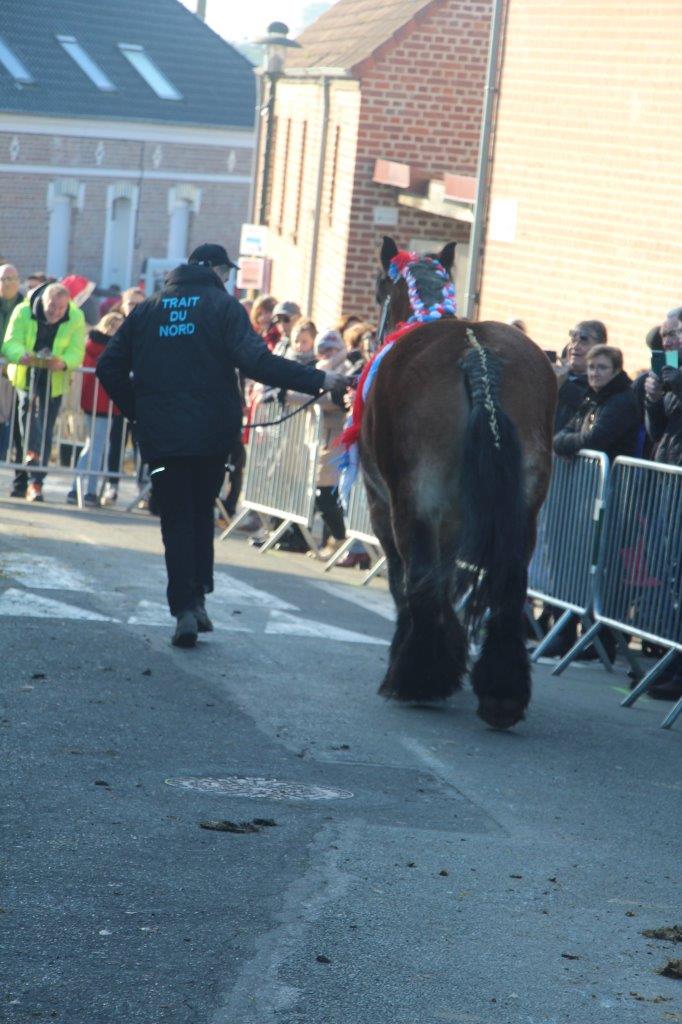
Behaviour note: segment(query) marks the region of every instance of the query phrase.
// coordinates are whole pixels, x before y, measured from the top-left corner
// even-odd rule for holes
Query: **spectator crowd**
[[[33,502],[44,500],[43,485],[52,450],[55,426],[65,409],[80,413],[87,427],[72,460],[74,476],[66,501],[94,507],[115,505],[126,448],[135,450],[135,435],[93,374],[100,355],[135,305],[146,299],[140,287],[122,291],[113,285],[104,293],[96,293],[94,283],[77,274],[51,281],[42,272],[29,275],[23,283],[14,265],[3,261],[0,267],[0,349],[4,363],[0,380],[0,461],[15,467],[11,496]],[[560,458],[572,458],[583,448],[605,452],[611,460],[624,454],[682,467],[682,370],[678,364],[682,339],[682,306],[671,309],[646,336],[646,365],[632,378],[624,371],[622,350],[609,342],[606,324],[594,319],[583,319],[569,330],[565,348],[553,361],[559,386],[553,451]],[[337,371],[355,380],[377,346],[375,326],[356,315],[344,315],[337,323],[319,328],[294,300],[261,295],[252,302],[243,300],[253,328],[272,353],[325,371]],[[338,498],[339,452],[335,445],[352,402],[352,389],[344,396],[325,394],[318,399],[322,416],[322,441],[318,464],[316,506],[323,523],[322,557],[330,558],[345,541],[344,513]],[[227,482],[217,526],[224,529],[237,512],[248,439],[248,430],[229,458]],[[288,407],[307,400],[306,396],[282,392],[248,380],[241,380],[244,420],[248,425],[260,403],[286,401]],[[674,700],[682,696],[682,659],[676,659],[668,673],[650,688],[651,696]],[[291,527],[276,545],[282,550],[305,553],[309,547],[298,527]],[[269,536],[258,516],[243,521],[255,546],[264,544]],[[575,625],[565,628],[549,653],[558,657],[576,642]],[[352,547],[337,564],[347,568],[369,564],[363,547]],[[143,465],[138,468],[141,507],[147,507],[151,498]],[[552,609],[543,612],[545,626],[551,623]],[[513,320],[512,325],[525,332],[525,321]],[[72,374],[81,366],[91,373]]]

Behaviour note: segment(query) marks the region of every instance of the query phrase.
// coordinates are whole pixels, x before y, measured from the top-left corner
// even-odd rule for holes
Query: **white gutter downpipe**
[[[319,237],[322,212],[322,198],[328,133],[330,77],[324,74],[321,79],[323,94],[322,115],[315,203],[315,209],[306,300],[305,308],[312,317],[317,273],[317,259],[319,244]]]
[[[477,187],[473,222],[470,237],[469,258],[463,314],[467,319],[473,319],[478,310],[480,296],[479,291],[479,284],[483,238],[487,215],[488,186],[491,145],[492,127],[498,91],[498,76],[503,14],[506,0],[494,0],[491,21],[489,49],[477,170]]]

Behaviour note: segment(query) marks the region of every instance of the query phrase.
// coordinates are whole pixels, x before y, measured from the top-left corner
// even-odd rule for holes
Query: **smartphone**
[[[548,358],[551,363],[553,364],[557,362],[557,354],[555,350],[543,350],[545,354]]]
[[[673,367],[677,369],[679,368],[679,351],[666,350],[664,353],[665,357],[665,365]]]
[[[666,364],[666,356],[673,354],[677,356],[678,352],[672,353],[667,353],[662,350],[653,350],[651,353],[651,372],[660,377],[661,370]]]

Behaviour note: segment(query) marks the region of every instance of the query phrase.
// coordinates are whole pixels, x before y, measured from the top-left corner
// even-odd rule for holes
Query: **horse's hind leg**
[[[366,481],[373,528],[385,554],[387,561],[389,587],[396,609],[396,626],[389,651],[388,668],[379,690],[380,694],[390,696],[392,689],[390,679],[393,664],[407,632],[410,619],[405,587],[405,566],[394,541],[391,523],[389,503],[375,493],[368,481]]]
[[[405,588],[405,569],[403,561],[396,547],[392,537],[387,537],[381,544],[387,559],[389,586],[396,608],[396,626],[389,651],[389,658],[387,672],[379,688],[379,694],[386,696],[392,696],[392,677],[393,667],[398,653],[408,632],[410,623],[410,615]]]
[[[519,568],[518,577],[510,587],[503,606],[493,612],[487,622],[487,633],[480,658],[475,664],[471,675],[473,687],[479,701],[478,714],[488,724],[494,728],[507,729],[523,718],[531,696],[530,665],[525,643],[524,607],[526,592],[526,573],[525,568]]]
[[[423,519],[413,519],[398,539],[406,566],[404,613],[400,613],[388,671],[380,692],[401,701],[427,701],[448,698],[460,685],[466,661],[466,639],[464,631],[456,617],[449,599],[450,573],[441,564],[435,523]]]

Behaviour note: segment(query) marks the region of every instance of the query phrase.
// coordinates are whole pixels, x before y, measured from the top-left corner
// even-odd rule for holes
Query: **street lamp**
[[[256,40],[254,42],[265,47],[264,58],[261,71],[269,75],[278,75],[284,70],[287,48],[300,48],[300,44],[296,41],[288,38],[289,29],[287,25],[282,22],[273,22],[268,26],[266,35]]]
[[[289,27],[282,22],[272,22],[267,29],[267,34],[253,42],[264,46],[263,63],[256,73],[260,82],[258,147],[260,151],[260,142],[263,130],[260,126],[264,120],[263,169],[260,186],[258,207],[259,211],[258,223],[266,224],[270,168],[274,127],[275,101],[277,80],[284,72],[287,50],[291,48],[300,48],[300,43],[288,38]]]

